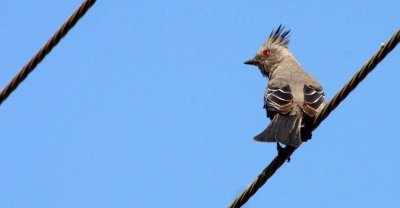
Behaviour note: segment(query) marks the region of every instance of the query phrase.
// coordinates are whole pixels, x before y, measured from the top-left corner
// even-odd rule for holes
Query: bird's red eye
[[[263,53],[264,57],[266,57],[270,56],[271,52],[269,50],[265,50],[261,53]]]

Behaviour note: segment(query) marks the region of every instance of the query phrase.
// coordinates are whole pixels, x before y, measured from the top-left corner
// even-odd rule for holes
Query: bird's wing
[[[289,85],[285,85],[287,86],[281,87],[268,86],[267,90],[264,96],[264,106],[267,110],[267,116],[271,118],[272,120],[273,115],[276,113],[285,114],[289,113],[292,107],[293,103],[293,97],[291,89]]]
[[[308,116],[313,117],[316,115],[319,109],[325,102],[325,94],[322,88],[323,87],[316,87],[309,85],[305,85],[303,89],[304,95],[304,103],[303,110]]]

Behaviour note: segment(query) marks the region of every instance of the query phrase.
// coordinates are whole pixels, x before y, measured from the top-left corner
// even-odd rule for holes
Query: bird
[[[290,30],[285,30],[285,26],[279,25],[277,29],[272,30],[269,36],[265,42],[259,49],[254,57],[243,64],[245,64],[257,66],[263,76],[269,79],[266,90],[264,94],[264,107],[267,113],[267,116],[271,121],[267,128],[253,138],[254,140],[262,142],[277,142],[278,147],[278,151],[282,149],[281,144],[297,147],[312,137],[310,129],[311,123],[316,115],[322,108],[325,104],[325,94],[323,88],[318,80],[305,71],[288,48],[290,35]]]

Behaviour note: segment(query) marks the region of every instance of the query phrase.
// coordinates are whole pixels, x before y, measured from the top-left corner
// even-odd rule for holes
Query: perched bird
[[[264,97],[264,107],[271,122],[267,128],[258,135],[253,138],[257,141],[268,142],[278,142],[278,150],[280,146],[279,143],[296,147],[311,138],[311,133],[307,133],[313,117],[315,116],[325,103],[325,95],[321,85],[317,80],[306,72],[288,49],[290,30],[286,30],[281,24],[277,29],[272,31],[269,37],[257,52],[254,58],[244,63],[257,66],[263,75],[269,79],[268,85]]]

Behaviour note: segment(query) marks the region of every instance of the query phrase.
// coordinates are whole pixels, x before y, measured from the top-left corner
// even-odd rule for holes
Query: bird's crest
[[[287,48],[289,43],[289,39],[290,35],[289,36],[290,30],[285,30],[284,31],[285,27],[281,25],[279,25],[279,27],[271,32],[269,38],[268,38],[266,43],[269,45],[279,45],[284,47]]]

